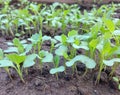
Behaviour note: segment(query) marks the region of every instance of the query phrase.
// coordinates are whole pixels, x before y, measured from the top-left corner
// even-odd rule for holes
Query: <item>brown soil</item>
[[[37,66],[29,68],[28,74],[27,76],[24,72],[24,78],[26,83],[22,83],[14,70],[11,70],[11,72],[13,80],[10,80],[10,79],[4,70],[0,68],[0,95],[120,95],[120,93],[117,89],[117,86],[115,82],[111,81],[108,79],[108,75],[106,72],[102,72],[102,74],[100,84],[95,85],[95,79],[97,74],[98,73],[94,71],[87,73],[84,77],[82,76],[85,70],[85,69],[84,65],[81,64],[77,65],[77,74],[72,74],[69,69],[65,72],[67,72],[66,74],[62,73],[59,74],[59,80],[57,80],[55,76],[49,74],[49,70],[50,68],[49,66],[45,64],[43,68],[43,72],[41,73]],[[0,48],[5,49],[7,48],[7,45],[5,44],[6,40],[4,38],[0,38]],[[62,60],[61,61],[62,63]]]

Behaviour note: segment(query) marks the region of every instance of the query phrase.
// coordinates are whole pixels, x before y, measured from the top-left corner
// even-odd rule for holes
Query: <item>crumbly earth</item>
[[[21,83],[20,79],[15,71],[11,69],[11,73],[13,80],[10,80],[10,79],[4,70],[0,68],[0,95],[120,95],[120,91],[117,90],[117,83],[116,85],[113,81],[109,81],[106,73],[104,72],[102,73],[101,80],[100,84],[95,85],[95,80],[97,72],[89,72],[84,76],[82,76],[84,72],[84,66],[82,65],[77,65],[77,70],[78,70],[77,74],[71,74],[68,68],[66,75],[64,73],[60,73],[59,75],[59,79],[57,80],[55,76],[49,74],[49,65],[48,67],[47,65],[43,67],[43,72],[41,73],[37,66],[33,67],[31,67],[28,71],[28,75],[24,74],[25,83]],[[0,48],[5,49],[7,48],[7,45],[5,44],[6,40],[5,39],[1,37],[0,40]],[[61,61],[62,63],[62,60]]]

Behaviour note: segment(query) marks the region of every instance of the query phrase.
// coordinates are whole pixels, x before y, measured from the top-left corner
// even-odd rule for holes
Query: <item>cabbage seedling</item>
[[[50,70],[50,74],[55,74],[58,81],[58,74],[59,72],[63,72],[65,69],[65,67],[63,66],[59,66],[60,57],[56,55],[54,58],[54,68],[53,68]]]
[[[4,59],[6,60],[1,60],[0,63],[0,67],[13,67],[17,72],[20,77],[20,79],[21,79],[24,84],[25,82],[23,78],[23,73],[22,75],[23,68],[26,68],[34,65],[35,64],[34,59],[38,56],[36,54],[32,54],[27,56],[23,55],[18,55],[20,54],[11,53],[13,54],[7,54],[6,57],[10,60]]]
[[[48,62],[53,62],[53,55],[47,51],[41,50],[38,55],[39,57],[40,62],[39,65],[40,63],[41,72],[42,74],[42,64]]]
[[[4,53],[3,52],[2,49],[0,49],[0,67],[1,67],[1,63],[4,63],[4,68],[6,72],[7,72],[9,77],[10,77],[11,80],[12,80],[12,78],[10,74],[9,67],[6,64],[8,63],[9,64],[9,63],[12,64],[11,62],[7,60],[4,60]],[[3,60],[4,60],[4,61]],[[5,66],[6,65],[6,66]]]

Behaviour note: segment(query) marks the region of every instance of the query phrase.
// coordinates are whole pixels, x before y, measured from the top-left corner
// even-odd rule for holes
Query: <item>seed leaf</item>
[[[107,27],[111,33],[112,32],[115,30],[115,26],[112,20],[106,19],[105,18],[104,22]]]
[[[15,67],[13,63],[11,61],[7,60],[0,60],[0,67]]]
[[[120,62],[120,58],[114,58],[110,60],[103,60],[103,63],[108,66],[113,66],[115,62]]]
[[[78,34],[79,33],[75,30],[70,31],[68,34],[68,38],[70,36],[74,36]]]
[[[39,52],[39,55],[42,60],[42,62],[53,62],[53,55],[47,51],[42,50],[42,51]]]
[[[14,53],[12,52],[17,53],[18,53],[18,48],[16,47],[10,47],[6,50],[3,51],[6,53]]]
[[[36,54],[30,54],[32,55],[28,55],[25,60],[23,64],[24,69],[25,68],[33,66],[35,63],[34,61],[37,56]]]
[[[113,35],[120,36],[120,30],[115,30],[113,33]]]
[[[75,64],[75,62],[79,61],[86,65],[87,68],[91,69],[95,68],[96,64],[94,60],[89,58],[90,57],[88,57],[84,55],[79,55],[75,57],[71,60],[67,62],[66,61],[66,66],[69,67],[70,67]]]
[[[56,74],[58,72],[62,72],[66,69],[65,68],[64,66],[61,66],[57,68],[53,68],[50,70],[50,74]]]
[[[21,55],[23,56],[21,56],[17,54],[13,54],[15,53],[6,55],[8,59],[15,63],[15,64],[19,64],[23,62],[24,62],[24,61],[26,57],[26,56]]]
[[[63,45],[59,47],[59,48],[55,50],[55,54],[61,56],[63,56],[66,51],[67,53],[67,47]]]

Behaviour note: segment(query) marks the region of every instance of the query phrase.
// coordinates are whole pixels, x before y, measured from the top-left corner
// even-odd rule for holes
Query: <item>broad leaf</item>
[[[78,33],[78,31],[74,30],[70,31],[69,30],[68,37],[77,35]]]
[[[79,61],[86,65],[87,68],[91,69],[95,68],[96,64],[94,60],[84,55],[79,55],[75,57],[74,58],[67,62],[66,61],[66,66],[69,67],[70,67],[75,64],[75,62]]]
[[[10,47],[6,50],[3,51],[6,53],[18,53],[18,48],[16,47]]]
[[[63,45],[59,47],[59,48],[55,50],[55,54],[61,56],[63,56],[66,51],[67,53],[67,47]]]
[[[65,67],[63,66],[61,66],[57,68],[53,68],[50,70],[50,74],[55,74],[59,72],[63,72],[65,69]]]
[[[14,65],[11,61],[7,60],[0,60],[0,67],[14,67]]]
[[[43,63],[44,62],[53,62],[53,55],[47,51],[42,50],[42,51],[39,52],[39,55]]]
[[[30,54],[32,55],[28,55],[25,60],[23,64],[24,69],[25,68],[33,66],[35,63],[34,61],[37,56],[36,54]]]
[[[120,58],[114,58],[110,60],[103,60],[103,63],[107,66],[113,66],[115,62],[119,62],[120,64]]]
[[[112,32],[115,30],[115,25],[112,20],[106,19],[104,19],[104,22],[107,27],[111,33]]]
[[[15,53],[6,55],[7,58],[16,64],[20,64],[20,63],[24,62],[24,61],[26,57],[27,56],[21,56],[17,54],[13,54]]]
[[[120,36],[120,30],[115,30],[113,33],[113,35]]]

